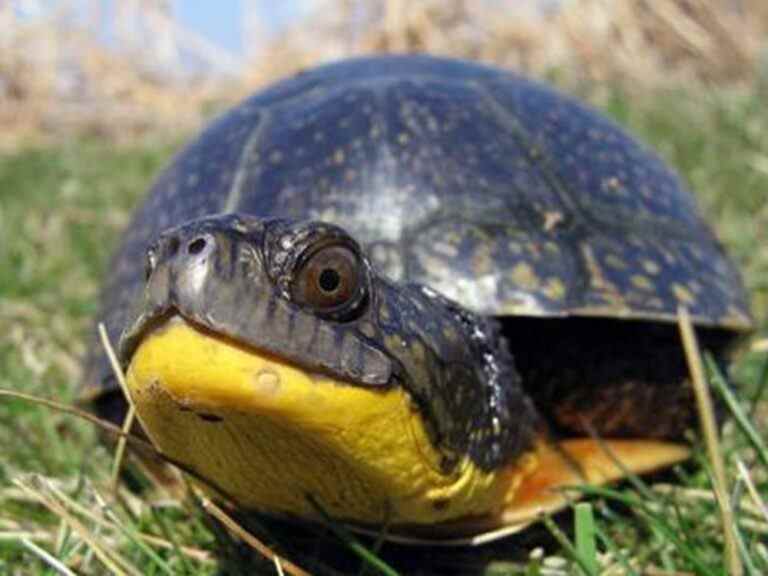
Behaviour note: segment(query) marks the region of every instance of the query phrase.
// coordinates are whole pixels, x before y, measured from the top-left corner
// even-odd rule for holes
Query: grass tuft
[[[286,571],[293,576],[309,576],[309,573],[296,565],[290,562],[283,560],[266,545],[241,526],[220,507],[203,494],[198,492],[196,495],[203,509],[213,517],[224,525],[233,535],[240,539],[258,553],[268,559],[281,569]]]
[[[332,519],[314,498],[308,497],[310,503],[323,520],[325,525],[349,550],[363,561],[365,566],[369,567],[382,576],[398,576],[398,571],[393,568],[380,558],[367,547],[362,544],[346,529],[340,524]]]

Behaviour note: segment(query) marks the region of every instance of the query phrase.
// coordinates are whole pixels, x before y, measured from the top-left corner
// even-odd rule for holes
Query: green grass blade
[[[758,383],[753,395],[752,396],[749,401],[749,419],[752,420],[756,415],[757,410],[764,396],[765,391],[768,390],[768,354],[764,357],[759,373]]]
[[[186,556],[182,551],[176,537],[168,527],[168,524],[165,518],[158,510],[155,506],[150,506],[149,509],[152,517],[157,524],[163,536],[171,545],[173,550],[181,565],[181,570],[183,574],[190,575],[194,573],[192,566]]]
[[[725,402],[729,410],[739,427],[746,436],[760,459],[763,466],[768,470],[768,447],[759,433],[752,424],[733,393],[728,386],[723,376],[720,372],[713,358],[708,354],[705,359],[713,386]]]
[[[623,568],[626,576],[641,576],[631,565],[625,554],[620,549],[614,540],[599,526],[595,524],[595,533],[597,538],[603,546],[607,549]]]
[[[144,543],[138,535],[136,530],[122,523],[115,514],[108,510],[106,516],[111,520],[133,545],[145,555],[149,561],[163,573],[169,576],[174,576],[175,573],[165,560],[148,545]]]
[[[686,534],[682,533],[673,525],[666,520],[662,515],[651,510],[642,498],[625,494],[615,489],[595,486],[583,486],[579,488],[585,495],[601,496],[609,500],[614,500],[626,505],[634,515],[644,522],[651,530],[655,530],[664,540],[674,545],[676,549],[691,565],[699,574],[713,574],[711,568],[707,566],[694,547],[687,542]]]
[[[309,497],[308,499],[310,503],[321,516],[325,524],[332,533],[338,538],[355,554],[368,565],[384,576],[399,576],[399,573],[361,543],[347,530],[332,519],[313,498]]]
[[[563,549],[566,554],[575,562],[586,576],[598,576],[598,569],[594,567],[588,559],[583,558],[580,552],[577,548],[549,516],[543,517],[543,522],[550,533],[557,541]]]
[[[588,567],[587,574],[597,574],[599,569],[597,554],[596,534],[594,517],[592,505],[589,503],[579,503],[574,506],[575,538],[575,547],[579,556]]]

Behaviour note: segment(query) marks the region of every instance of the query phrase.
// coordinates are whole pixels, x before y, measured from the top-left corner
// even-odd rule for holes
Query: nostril
[[[177,236],[172,236],[168,242],[168,255],[172,257],[177,254],[180,246],[180,242]]]
[[[187,247],[187,251],[189,255],[196,255],[201,253],[206,247],[207,243],[205,238],[200,237],[190,242]]]

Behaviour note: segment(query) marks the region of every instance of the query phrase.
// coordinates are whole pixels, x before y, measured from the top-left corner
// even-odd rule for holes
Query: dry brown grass
[[[542,15],[515,3],[462,0],[423,0],[417,3],[394,0],[383,2],[371,0],[336,0],[336,9],[316,14],[299,23],[275,44],[280,53],[292,47],[292,58],[300,65],[321,58],[353,53],[428,51],[433,53],[477,59],[540,75],[552,70],[560,70],[564,75],[596,82],[619,81],[646,84],[675,82],[746,83],[753,81],[766,55],[766,36],[768,32],[768,5],[762,0],[574,0],[564,2],[561,10]]]
[[[0,149],[24,143],[74,134],[104,136],[116,140],[130,139],[152,130],[163,131],[188,130],[200,121],[204,103],[222,88],[207,81],[183,82],[151,73],[147,64],[134,53],[107,48],[98,38],[96,31],[75,23],[64,14],[53,14],[46,19],[22,20],[8,13],[8,2],[0,6],[0,128]]]
[[[0,29],[8,31],[0,40],[0,146],[64,134],[83,133],[125,139],[151,131],[194,130],[210,103],[227,104],[274,79],[318,62],[354,54],[422,51],[485,61],[539,76],[555,73],[561,81],[593,92],[597,87],[618,84],[638,89],[672,85],[745,87],[755,84],[768,69],[768,3],[761,0],[569,0],[560,10],[540,15],[518,3],[463,0],[422,0],[417,3],[400,0],[328,0],[319,9],[262,45],[238,78],[225,83],[212,77],[180,80],[177,75],[149,72],[141,54],[106,48],[88,28],[79,27],[61,17],[34,23],[21,22],[0,9]],[[62,86],[62,69],[76,69],[76,85]],[[169,34],[186,34],[176,26]]]

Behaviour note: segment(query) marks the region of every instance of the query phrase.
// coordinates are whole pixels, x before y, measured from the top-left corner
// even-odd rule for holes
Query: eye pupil
[[[353,312],[364,299],[365,263],[354,249],[340,244],[329,244],[310,252],[300,263],[291,281],[291,300],[300,306],[309,308],[320,315],[327,314],[337,319]]]
[[[339,274],[335,269],[327,268],[320,273],[318,280],[318,285],[324,292],[331,293],[337,290],[341,283],[341,278]]]

